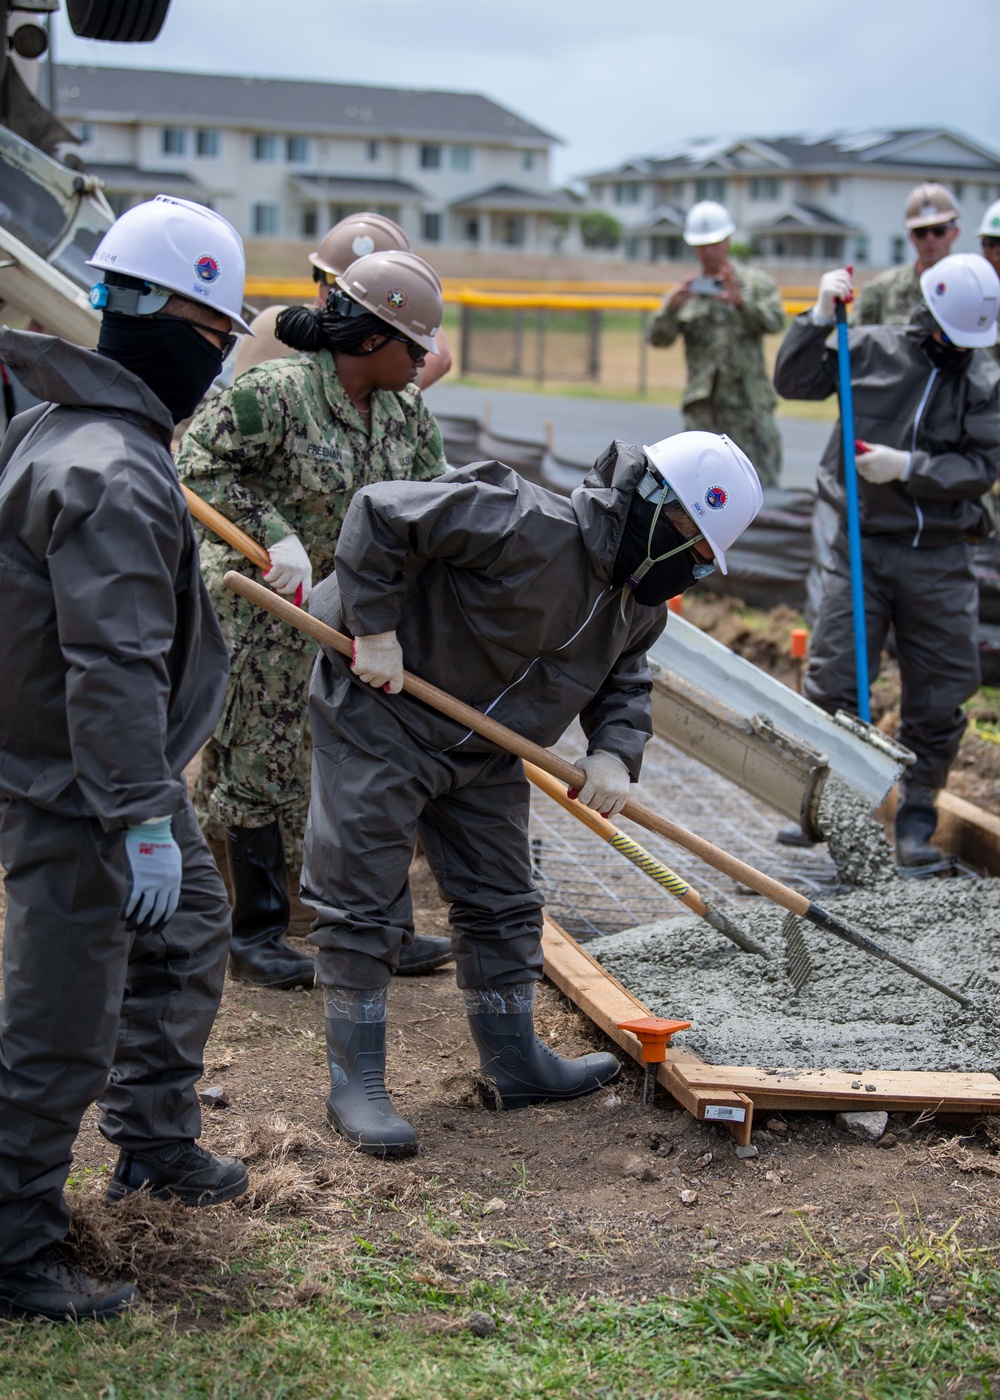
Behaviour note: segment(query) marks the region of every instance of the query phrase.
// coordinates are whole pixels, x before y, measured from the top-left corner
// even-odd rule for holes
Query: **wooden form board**
[[[741,1145],[749,1144],[754,1109],[778,1110],[851,1111],[879,1109],[890,1111],[924,1111],[957,1114],[1000,1113],[1000,1081],[991,1073],[943,1073],[867,1070],[858,1075],[837,1070],[766,1070],[754,1067],[709,1065],[690,1049],[671,1045],[657,1075],[658,1083],[699,1120],[728,1125]],[[641,1047],[636,1036],[618,1029],[617,1022],[650,1014],[648,1008],[589,955],[571,936],[545,917],[542,939],[546,976],[628,1054],[642,1063]],[[683,1020],[688,1008],[670,1008],[671,1015]]]

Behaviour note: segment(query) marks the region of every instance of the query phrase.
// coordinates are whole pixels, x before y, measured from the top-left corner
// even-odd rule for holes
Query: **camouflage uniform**
[[[924,303],[915,262],[891,268],[878,275],[862,289],[857,317],[858,324],[907,325],[914,310]]]
[[[763,359],[762,336],[782,329],[785,319],[778,286],[768,275],[756,269],[734,267],[734,275],[744,303],[739,307],[708,297],[694,296],[676,311],[669,310],[668,296],[649,326],[648,340],[655,347],[669,347],[680,333],[684,339],[688,378],[683,400],[685,429],[725,432],[749,455],[764,485],[777,485],[781,467],[781,439],[773,416],[777,400]]]
[[[339,528],[355,490],[376,481],[435,478],[446,469],[440,430],[415,386],[398,392],[372,391],[370,435],[337,377],[333,355],[323,352],[267,363],[244,372],[233,387],[203,405],[182,441],[177,471],[188,486],[266,548],[294,532],[309,555],[317,581],[332,573]],[[198,525],[203,576],[214,602],[230,653],[231,671],[224,709],[215,734],[216,753],[207,755],[200,806],[214,782],[209,809],[223,827],[257,828],[283,818],[287,836],[295,837],[306,807],[307,783],[302,761],[307,684],[317,645],[309,638],[224,588],[226,570],[249,571],[248,561]]]

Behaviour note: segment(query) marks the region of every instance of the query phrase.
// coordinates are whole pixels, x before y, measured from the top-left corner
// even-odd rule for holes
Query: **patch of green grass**
[[[445,1276],[413,1259],[389,1260],[361,1237],[354,1256],[326,1275],[312,1271],[300,1304],[234,1314],[218,1325],[185,1328],[151,1310],[114,1324],[71,1327],[9,1323],[0,1328],[0,1393],[12,1400],[46,1400],[69,1393],[129,1400],[151,1397],[341,1397],[345,1400],[496,1400],[497,1396],[664,1400],[731,1396],[767,1400],[918,1400],[946,1393],[991,1396],[990,1382],[1000,1377],[1000,1326],[996,1319],[999,1261],[986,1251],[962,1252],[952,1233],[919,1238],[881,1250],[865,1268],[812,1246],[800,1257],[706,1274],[685,1298],[662,1296],[625,1304],[605,1297],[583,1300]],[[497,1325],[491,1337],[475,1337],[465,1324],[471,1311],[485,1312]]]

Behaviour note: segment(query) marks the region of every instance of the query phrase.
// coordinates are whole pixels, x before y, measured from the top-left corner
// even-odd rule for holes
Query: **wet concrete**
[[[588,950],[657,1014],[693,1021],[692,1029],[678,1037],[712,1063],[776,1068],[803,1067],[840,1069],[861,1075],[866,1069],[995,1070],[999,1065],[1000,994],[977,993],[977,1007],[970,1012],[891,965],[864,954],[808,923],[802,925],[813,971],[798,996],[786,975],[781,925],[786,911],[769,903],[746,901],[737,914],[743,924],[773,952],[769,961],[741,952],[697,918],[669,919],[594,941]],[[901,879],[890,871],[868,887],[822,901],[824,907],[846,919],[873,938],[957,990],[974,971],[1000,979],[1000,881],[961,878]]]

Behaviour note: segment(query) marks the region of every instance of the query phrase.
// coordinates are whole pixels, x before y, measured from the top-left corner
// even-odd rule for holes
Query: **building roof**
[[[532,189],[501,182],[471,193],[452,202],[450,206],[455,209],[508,210],[519,211],[576,209],[581,202],[565,191]]]
[[[392,177],[382,178],[359,174],[320,174],[298,173],[290,176],[292,183],[303,193],[314,198],[341,198],[378,201],[389,199],[427,199],[426,192],[410,182]]]
[[[183,171],[143,170],[133,164],[105,163],[84,161],[83,166],[87,174],[99,177],[110,190],[154,195],[160,193],[172,193],[189,196],[204,188]]]
[[[973,177],[980,174],[994,180],[1000,172],[1000,154],[951,129],[938,127],[835,132],[816,136],[798,135],[695,138],[656,155],[628,159],[620,165],[586,176],[590,180],[630,177],[668,179],[703,173],[720,174],[843,173],[874,169],[894,173],[951,173]]]
[[[793,232],[828,234],[843,234],[859,232],[861,226],[844,220],[817,206],[796,202],[792,202],[783,206],[776,212],[755,222],[747,222],[745,226],[747,232],[755,234]]]
[[[561,144],[562,140],[480,93],[415,89],[143,69],[58,65],[56,107],[61,117],[72,119],[240,126],[264,132],[272,128],[322,134],[350,134],[369,137],[414,135],[452,139],[491,139],[517,145]]]

